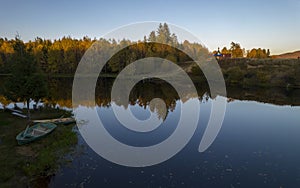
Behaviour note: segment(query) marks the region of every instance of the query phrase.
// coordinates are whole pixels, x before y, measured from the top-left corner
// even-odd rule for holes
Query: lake
[[[123,127],[113,113],[112,105],[116,101],[111,101],[110,94],[113,80],[107,79],[102,79],[97,82],[96,97],[96,106],[82,105],[74,109],[85,112],[89,109],[93,109],[101,119],[107,131],[119,142],[138,147],[150,146],[161,142],[173,134],[179,120],[181,108],[183,104],[196,100],[200,101],[200,117],[196,131],[186,146],[178,153],[167,161],[153,166],[136,168],[122,166],[108,161],[97,154],[89,147],[78,132],[79,141],[75,153],[69,155],[70,162],[62,166],[55,176],[49,180],[49,187],[121,187],[170,187],[208,187],[212,188],[227,187],[231,188],[242,187],[300,187],[300,151],[299,147],[300,139],[300,95],[299,90],[289,90],[277,88],[267,89],[251,88],[253,89],[227,88],[227,108],[221,130],[210,147],[205,152],[198,152],[198,148],[209,118],[212,101],[224,99],[224,96],[211,97],[207,87],[195,83],[199,97],[181,100],[175,90],[167,83],[160,81],[150,81],[143,83],[138,83],[132,90],[128,103],[124,109],[129,110],[140,120],[144,120],[148,118],[153,110],[150,104],[152,98],[161,98],[166,104],[167,113],[156,111],[157,116],[162,120],[162,124],[156,129],[148,133],[138,133]],[[52,102],[63,108],[71,109],[71,97],[72,79],[64,78],[62,79],[54,79],[50,82],[52,95]],[[84,122],[79,126],[98,126],[90,124],[92,122]],[[99,147],[104,144],[100,142]]]

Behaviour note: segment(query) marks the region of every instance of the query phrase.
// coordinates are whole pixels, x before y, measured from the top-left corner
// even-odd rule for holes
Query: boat
[[[9,110],[12,112],[15,112],[20,114],[24,113],[20,110],[19,110],[7,108]]]
[[[13,115],[23,118],[27,118],[27,116],[23,114],[15,112],[12,112],[12,116]]]
[[[44,137],[52,132],[52,131],[58,126],[53,123],[37,123],[30,127],[28,125],[27,128],[23,131],[19,133],[16,137],[16,139],[19,145],[21,145],[29,143]]]
[[[7,109],[13,113],[10,114],[23,118],[27,118],[27,115],[23,114],[23,112],[19,110],[7,108]]]
[[[37,120],[33,120],[34,123],[54,123],[60,125],[68,125],[76,122],[74,118],[61,118],[57,119],[53,119]]]

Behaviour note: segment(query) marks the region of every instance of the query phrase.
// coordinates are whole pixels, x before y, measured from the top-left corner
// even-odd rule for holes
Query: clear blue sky
[[[214,49],[225,46],[229,47],[231,41],[237,42],[247,49],[260,47],[265,48],[270,48],[272,54],[276,54],[291,51],[300,50],[300,0],[232,0],[234,1],[218,0],[211,1],[205,0],[192,1],[150,0],[146,1],[138,0],[118,1],[112,0],[106,1],[48,0],[23,0],[1,0],[0,23],[0,37],[13,38],[17,31],[25,41],[32,40],[37,36],[49,39],[61,38],[63,36],[69,36],[77,38],[88,36],[92,38],[99,37],[112,30],[123,25],[136,22],[149,21],[155,21],[168,22],[182,27],[187,29],[198,37],[210,49]]]

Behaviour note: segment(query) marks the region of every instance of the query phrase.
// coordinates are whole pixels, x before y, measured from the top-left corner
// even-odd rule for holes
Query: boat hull
[[[32,122],[39,123],[53,123],[59,125],[67,125],[71,124],[76,123],[75,119],[73,118],[62,118],[60,119],[53,119],[39,120],[35,120]]]
[[[21,132],[16,136],[16,139],[19,145],[22,145],[27,144],[40,139],[46,136],[52,132],[54,131],[54,130],[57,126],[53,123],[36,123],[36,124]]]

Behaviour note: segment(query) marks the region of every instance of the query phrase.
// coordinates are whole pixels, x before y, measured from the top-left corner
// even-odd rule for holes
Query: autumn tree
[[[5,95],[8,99],[16,102],[18,101],[22,102],[26,102],[27,106],[28,117],[30,121],[30,114],[29,105],[31,100],[37,101],[46,96],[47,94],[47,90],[46,83],[43,76],[42,72],[39,70],[32,52],[25,48],[24,42],[17,37],[16,36],[13,47],[14,49],[14,53],[12,56],[11,62],[12,66],[11,75],[8,80],[5,84]]]
[[[248,52],[247,57],[250,58],[268,58],[270,56],[270,52],[268,48],[268,50],[259,48],[257,49],[253,48],[252,50]]]
[[[13,46],[13,42],[12,40],[10,41],[5,38],[6,39],[2,39],[1,37],[0,44],[0,73],[8,73],[10,65],[8,62],[9,61],[11,57],[14,52]]]
[[[243,51],[239,43],[237,43],[231,42],[231,46],[230,50],[233,58],[238,58],[243,57]]]
[[[228,50],[225,46],[221,51],[222,54],[230,54],[231,53],[230,50]]]

